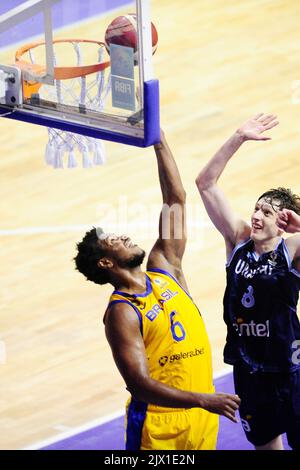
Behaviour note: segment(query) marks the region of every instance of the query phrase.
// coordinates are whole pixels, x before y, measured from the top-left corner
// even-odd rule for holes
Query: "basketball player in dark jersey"
[[[293,235],[284,240],[282,236],[283,230],[295,232],[300,225],[300,198],[292,193],[289,189],[281,188],[269,190],[260,196],[255,204],[251,219],[251,225],[235,216],[217,182],[227,163],[243,143],[248,140],[259,141],[270,140],[263,134],[277,125],[276,116],[259,114],[243,124],[220,149],[198,175],[196,183],[208,214],[213,223],[225,240],[227,256],[227,285],[224,297],[224,319],[227,326],[227,337],[224,352],[224,361],[234,366],[235,391],[241,397],[240,414],[243,427],[249,441],[259,450],[283,449],[281,434],[286,432],[289,444],[294,449],[300,449],[300,324],[297,315],[297,306],[300,284],[300,235]]]

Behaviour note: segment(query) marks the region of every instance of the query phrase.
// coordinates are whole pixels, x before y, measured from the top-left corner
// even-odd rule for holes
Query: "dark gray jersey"
[[[286,245],[282,238],[274,251],[265,253],[259,256],[254,252],[254,242],[250,239],[235,248],[227,265],[227,285],[224,296],[224,319],[227,326],[227,337],[224,352],[224,359],[226,363],[233,364],[242,361],[248,364],[252,371],[261,370],[266,372],[291,371],[300,367],[300,324],[297,315],[297,307],[300,285],[300,273],[293,269]]]

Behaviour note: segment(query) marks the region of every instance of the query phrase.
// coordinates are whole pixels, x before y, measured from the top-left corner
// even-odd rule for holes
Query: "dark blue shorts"
[[[288,442],[291,448],[295,450],[300,450],[300,369],[290,373],[264,373],[262,372],[250,373],[246,366],[237,364],[234,368],[234,376],[235,390],[241,399],[241,404],[239,409],[241,420],[247,439],[255,446],[265,445],[279,435],[286,433]]]

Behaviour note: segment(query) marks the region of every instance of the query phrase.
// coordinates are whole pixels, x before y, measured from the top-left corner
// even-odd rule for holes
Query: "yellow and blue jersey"
[[[210,345],[201,314],[190,296],[171,274],[161,269],[152,269],[146,272],[147,289],[144,294],[129,294],[115,290],[110,299],[109,306],[117,302],[124,302],[130,305],[139,319],[141,332],[145,346],[148,361],[149,373],[152,378],[169,386],[185,391],[207,393],[214,393]],[[175,415],[178,423],[178,412],[185,411],[186,427],[194,415],[195,426],[199,427],[203,419],[202,427],[207,428],[209,416],[212,417],[215,441],[217,426],[216,416],[199,409],[185,410],[161,407],[155,405],[139,402],[131,398],[128,405],[127,420],[127,434],[126,445],[128,450],[136,450],[142,448],[160,448],[153,434],[157,435],[157,429],[152,434],[150,429],[158,426],[162,430],[165,421],[171,442],[166,449],[175,448],[185,448],[183,443],[178,444],[172,428],[173,424],[169,414]],[[162,441],[168,441],[165,431]],[[195,444],[191,443],[192,448],[196,448]],[[199,428],[197,436],[201,434]]]

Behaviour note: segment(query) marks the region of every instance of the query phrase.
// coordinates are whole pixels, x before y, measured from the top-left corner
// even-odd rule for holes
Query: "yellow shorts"
[[[147,404],[138,402],[132,400],[129,404],[127,411],[126,450],[215,450],[217,438],[219,421],[218,415],[210,413],[200,408],[196,408],[180,410],[172,409],[164,409],[157,411],[151,411],[147,410]]]

